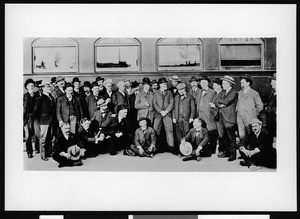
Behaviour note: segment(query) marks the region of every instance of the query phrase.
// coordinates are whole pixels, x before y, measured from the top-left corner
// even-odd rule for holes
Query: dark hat
[[[99,76],[96,78],[96,82],[101,81],[99,80],[105,81],[103,80],[105,79],[100,76]]]
[[[66,79],[61,76],[57,76],[59,77],[56,77],[56,82],[54,83],[59,83],[57,82],[61,81]]]
[[[211,81],[207,76],[201,76],[203,77],[199,79],[199,81],[203,80],[207,80],[209,84]]]
[[[192,82],[194,81],[198,82],[198,79],[197,78],[193,76],[192,78],[191,76],[191,80],[188,81]]]
[[[247,74],[243,75],[245,76],[240,76],[240,79],[247,79],[245,80],[250,81],[250,84],[254,83],[253,82],[251,76]]]
[[[214,83],[218,84],[222,86],[222,80],[220,78],[216,78],[213,80],[213,84]]]
[[[81,82],[78,77],[74,77],[72,81],[72,84],[76,83],[74,82],[79,82],[80,83]]]
[[[69,82],[68,81],[65,85],[65,89],[68,87],[72,87],[73,89],[73,85]]]
[[[179,90],[181,90],[186,88],[186,87],[185,83],[180,83],[175,87]]]
[[[39,80],[35,82],[35,86],[38,87],[40,87],[41,83],[42,85],[42,80]]]
[[[158,83],[159,84],[163,83],[167,83],[167,82],[166,78],[162,77],[163,78],[159,78]]]
[[[35,81],[32,81],[34,80],[30,78],[26,80],[24,85],[25,89],[29,83],[33,83],[35,86]]]
[[[54,83],[56,83],[56,77],[52,77],[51,80],[52,85]]]
[[[85,81],[83,85],[83,87],[91,87],[91,83],[89,81]]]
[[[150,85],[151,84],[151,80],[147,77],[144,77],[142,80],[142,84],[146,84]]]
[[[156,84],[154,83],[158,84],[157,80],[153,79],[155,80],[152,80],[151,85]]]
[[[129,108],[125,105],[118,105],[117,108],[117,112],[121,111],[122,110],[127,109]]]
[[[132,88],[136,88],[139,87],[140,82],[139,84],[137,81],[133,81],[131,86]]]
[[[226,75],[222,78],[221,77],[222,82],[224,80],[229,82],[233,84],[235,84],[234,79],[233,77]]]
[[[144,120],[148,121],[149,120],[145,117],[141,117],[137,120],[138,124],[139,122]]]
[[[93,83],[92,81],[91,88],[93,88],[95,86],[99,86],[97,82],[95,80]]]

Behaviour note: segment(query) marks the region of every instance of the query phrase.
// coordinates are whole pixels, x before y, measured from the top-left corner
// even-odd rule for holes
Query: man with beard
[[[88,111],[87,103],[86,101],[86,97],[87,97],[91,94],[90,90],[91,92],[91,85],[89,81],[85,81],[83,85],[82,92],[79,97],[80,102],[82,107],[83,113],[83,117],[87,117],[86,118],[89,116]]]
[[[56,88],[55,90],[51,92],[51,94],[53,97],[55,101],[56,104],[58,98],[64,95],[65,95],[65,89],[64,91],[65,82],[65,78],[61,77],[63,76],[59,76],[57,77],[56,78]]]
[[[74,88],[73,90],[73,94],[75,97],[79,97],[81,93],[80,92],[80,84],[81,82],[78,77],[74,77],[72,81],[72,84]]]
[[[171,92],[174,98],[177,94],[178,96],[178,91],[176,87],[181,81],[178,76],[175,75],[170,78],[172,85],[169,89]]]
[[[108,79],[104,81],[103,85],[105,86],[106,90],[106,94],[104,95],[104,99],[105,99],[108,105],[108,110],[112,112],[114,112],[114,105],[112,101],[112,97],[114,92],[113,90],[113,86],[114,84],[112,80],[113,79]]]
[[[197,86],[199,85],[198,83],[198,79],[196,77],[192,77],[190,81],[191,88],[189,92],[189,94],[190,94],[194,97],[196,106],[197,106],[198,103],[197,100],[200,99],[201,93],[201,89]]]
[[[99,87],[99,95],[100,97],[104,97],[106,92],[106,89],[103,84],[105,79],[100,76],[99,75],[96,79],[96,81]]]
[[[159,88],[159,86],[157,80],[153,79],[155,80],[152,80],[151,84],[150,84],[152,92],[155,93]]]
[[[123,105],[125,105],[128,109],[130,105],[129,101],[129,97],[125,91],[125,83],[124,81],[120,81],[117,83],[118,91],[114,92],[112,96],[112,101],[114,105],[114,112],[112,113],[117,113],[117,110],[118,106]]]
[[[131,81],[130,80],[126,80],[124,81],[125,85],[125,94],[126,92],[129,97],[134,91],[132,88],[133,88],[132,85]]]
[[[92,94],[86,97],[86,103],[88,114],[88,119],[92,118],[94,114],[97,109],[97,101],[101,98],[99,94],[99,86],[97,82],[93,82],[91,86],[92,88]]]

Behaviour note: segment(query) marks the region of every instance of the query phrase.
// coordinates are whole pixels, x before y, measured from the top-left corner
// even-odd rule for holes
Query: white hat
[[[235,84],[234,79],[233,77],[226,75],[222,78],[220,79],[223,80],[224,80],[229,82],[233,84]]]
[[[172,80],[177,81],[181,81],[181,79],[178,79],[180,78],[176,75],[174,75],[169,79]]]
[[[74,146],[70,146],[67,150],[67,152],[71,155],[70,158],[72,160],[79,160],[80,156],[81,156],[80,151],[80,147],[76,145],[72,145]]]
[[[106,79],[103,84],[104,86],[108,83],[114,84],[113,83],[112,79]]]
[[[40,86],[50,85],[52,83],[48,80],[42,80],[42,84],[41,82]]]
[[[189,155],[191,154],[193,150],[192,145],[188,142],[182,142],[179,147],[180,147],[180,152],[184,155]]]

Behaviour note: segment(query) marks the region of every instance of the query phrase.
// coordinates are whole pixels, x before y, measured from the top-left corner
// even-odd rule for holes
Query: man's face
[[[83,87],[84,92],[86,93],[90,93],[90,87]]]
[[[140,126],[142,130],[146,130],[147,128],[147,121],[145,120],[143,120],[139,122],[139,126]]]
[[[119,114],[121,118],[125,118],[127,116],[128,110],[126,109],[122,109],[124,110],[120,110],[119,113]]]
[[[91,121],[87,120],[81,124],[84,128],[86,130],[88,130],[90,126],[90,122]]]
[[[160,86],[160,90],[163,91],[167,90],[167,84],[165,83],[161,83]]]
[[[108,107],[107,104],[104,104],[100,106],[100,110],[102,113],[107,112]]]
[[[105,81],[102,80],[100,80],[97,82],[99,86],[99,88],[103,88],[103,82]]]
[[[241,82],[241,87],[243,90],[249,88],[249,84],[251,84],[244,79],[241,79],[240,84]]]
[[[171,81],[173,82],[171,82],[173,87],[175,87],[176,89],[176,87],[179,82],[174,80]]]
[[[217,84],[218,83],[213,83],[213,88],[215,92],[216,90],[216,92],[222,89],[221,85]]]
[[[68,124],[64,124],[61,129],[63,134],[68,135],[69,135],[70,131],[70,125]]]
[[[273,80],[272,78],[271,83],[272,88],[276,90],[276,80]]]
[[[155,84],[151,84],[153,85],[151,86],[153,91],[156,91],[158,88],[158,84],[154,83]]]
[[[123,83],[121,83],[119,85],[118,84],[119,90],[124,91],[125,89],[125,84]]]
[[[254,133],[256,134],[260,132],[261,130],[261,125],[258,123],[253,123],[251,126]]]
[[[73,94],[73,87],[67,87],[65,90],[67,96],[69,96]]]
[[[225,90],[229,88],[230,86],[230,82],[223,80],[222,83],[223,90],[224,88]]]
[[[179,91],[178,89],[178,93],[182,96],[186,94],[186,90],[184,89],[180,89]]]
[[[197,88],[198,82],[197,81],[193,81],[190,83],[192,88],[193,89]]]
[[[125,88],[128,89],[131,87],[130,81],[125,81]]]
[[[199,119],[195,119],[193,122],[193,126],[195,129],[199,129],[201,127],[201,123]]]
[[[34,91],[34,84],[32,83],[28,83],[30,84],[27,84],[26,88],[28,92],[28,93],[32,94]]]
[[[92,91],[94,95],[98,95],[99,93],[99,86],[94,86],[92,89]]]
[[[112,91],[112,84],[110,83],[106,83],[105,88],[106,86],[106,90],[109,92]]]
[[[148,92],[150,88],[150,85],[148,84],[143,84],[143,89]]]
[[[134,87],[134,92],[136,96],[138,94],[140,90],[139,91],[139,87],[135,88]]]
[[[57,84],[59,88],[63,89],[65,85],[65,81],[63,79],[61,82],[60,80]]]
[[[206,80],[202,80],[201,79],[200,84],[203,89],[206,89],[208,86],[208,81]]]
[[[79,82],[74,82],[73,86],[74,84],[74,90],[79,90],[80,84]]]
[[[51,92],[51,88],[49,84],[46,85],[42,87],[44,88],[42,88],[44,93],[50,93]]]

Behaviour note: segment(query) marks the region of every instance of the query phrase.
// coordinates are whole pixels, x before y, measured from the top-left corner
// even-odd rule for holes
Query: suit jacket
[[[192,128],[185,137],[185,141],[189,142],[193,146],[193,150],[195,150],[199,147],[197,146],[202,146],[204,148],[201,150],[205,150],[207,148],[210,138],[208,131],[206,128],[201,128],[200,132],[198,136],[196,136],[196,129],[194,128]],[[199,145],[196,143],[199,142],[200,142]]]
[[[71,146],[76,145],[80,146],[78,144],[78,140],[75,134],[71,133],[69,133],[69,137],[68,140],[66,139],[62,133],[63,132],[60,132],[56,140],[54,148],[54,153],[53,157],[61,156],[59,154],[62,152],[66,152],[67,154],[67,149]]]
[[[178,89],[175,87],[171,86],[168,90],[172,93],[173,97],[177,96],[178,94],[179,96]]]
[[[109,102],[107,106],[108,106],[108,110],[112,112],[114,112],[115,108],[114,103],[112,101],[112,97],[114,93],[114,91],[112,91],[111,96],[109,95],[107,91],[106,91],[104,95],[104,99],[107,100],[105,99],[110,98],[111,101]]]
[[[145,130],[145,134],[144,131],[140,128],[138,128],[135,132],[134,140],[135,146],[142,146],[143,149],[147,148],[151,145],[156,145],[156,137],[154,129],[150,127],[146,127],[148,128]]]
[[[276,113],[277,107],[276,92],[274,89],[270,96],[268,102],[266,111],[268,115],[269,114],[275,115]]]
[[[112,96],[112,101],[114,105],[114,113],[117,113],[117,107],[120,105],[124,105],[128,107],[129,110],[130,107],[129,98],[126,92],[123,93],[126,95],[124,95],[119,91],[115,92]]]
[[[210,88],[208,88],[206,93],[202,96],[202,92],[203,90],[201,88],[201,93],[196,101],[197,103],[197,111],[198,115],[204,114],[205,116],[209,117],[210,113],[210,107],[209,103],[211,103],[213,98],[215,94],[215,91]]]
[[[68,99],[66,95],[65,95],[57,99],[57,106],[56,110],[57,118],[58,121],[68,122],[70,114],[69,103]],[[79,98],[72,96],[72,100],[71,100],[74,107],[75,113],[75,115],[77,119],[77,121],[80,121],[82,117],[83,113]]]
[[[62,90],[57,87],[56,89],[51,92],[51,94],[53,97],[55,101],[56,104],[58,99],[59,97],[60,99],[60,97],[65,95],[65,93],[61,91]]]
[[[151,117],[154,113],[153,101],[154,93],[151,91],[148,92],[148,96],[144,90],[143,90],[139,92],[136,97],[134,106],[138,111],[137,116],[137,120],[142,117],[146,117],[147,118]],[[146,106],[145,103],[148,102],[149,104],[149,106]]]
[[[79,125],[81,126],[78,129],[77,135],[78,139],[78,146],[81,148],[86,148],[88,145],[95,144],[95,135],[91,130],[90,128],[87,130],[84,129],[83,126]]]
[[[173,96],[171,92],[167,90],[165,93],[164,98],[161,91],[159,90],[155,92],[153,99],[153,105],[155,110],[159,113],[163,110],[163,105],[165,109],[169,114],[173,109],[174,105],[174,100]]]
[[[225,93],[225,92],[226,91],[222,90],[217,94],[216,92],[212,100],[212,104],[213,103],[216,105],[218,102],[220,100],[224,97]],[[210,109],[210,112],[213,117],[215,121],[219,121],[219,108],[216,106],[215,107]]]
[[[174,108],[172,112],[173,118],[174,119],[178,120],[179,114],[179,107],[181,101],[183,105],[183,114],[185,121],[187,121],[188,122],[190,118],[195,118],[196,111],[195,106],[195,102],[193,96],[189,94],[186,94],[186,97],[183,99],[182,100],[180,95],[175,96],[174,99]]]
[[[130,131],[130,124],[128,119],[126,118],[122,119],[120,123],[119,124],[118,117],[119,116],[117,116],[109,118],[108,124],[103,130],[105,135],[108,135],[114,138],[115,137],[115,133],[120,132],[124,133],[123,134],[122,138],[125,140],[124,145],[126,145],[131,142],[132,144],[132,139],[133,137],[131,132]]]
[[[196,106],[197,104],[198,106],[198,101],[196,100],[199,100],[201,96],[201,90],[202,89],[198,88],[197,89],[195,92],[191,89],[190,88],[189,94],[191,94],[194,98]]]
[[[236,107],[237,112],[242,113],[247,113],[251,119],[256,118],[263,109],[263,104],[260,97],[259,93],[251,88],[250,87],[246,94],[243,94],[243,90],[240,90],[238,93],[238,101]]]
[[[262,129],[257,139],[256,136],[251,130],[251,132],[250,134],[246,139],[241,145],[245,147],[245,148],[249,150],[253,150],[256,148],[258,148],[259,149],[261,153],[265,153],[271,150],[273,150],[272,143],[273,145],[273,138],[266,130]]]
[[[107,134],[106,131],[108,128],[106,127],[112,123],[112,119],[113,117],[111,112],[110,111],[106,112],[105,116],[103,118],[100,110],[97,110],[94,114],[92,118],[91,117],[91,122],[90,127],[91,131],[95,134],[97,134],[99,132],[100,128],[104,134]],[[116,116],[117,115],[113,116],[116,117]]]
[[[53,97],[51,97],[52,99],[51,101],[47,95],[43,94],[37,100],[36,104],[34,108],[34,116],[40,125],[51,125],[56,117],[56,113],[55,104]]]
[[[86,100],[86,106],[88,113],[88,119],[91,119],[92,118],[94,114],[97,109],[97,101],[101,98],[99,94],[97,98],[92,94],[88,95],[90,96],[87,96],[85,100]]]
[[[236,91],[235,91],[232,87],[226,95],[226,90],[223,97],[223,98],[220,99],[216,101],[216,105],[219,109],[219,113],[222,114],[223,117],[226,122],[232,123],[236,123],[236,111],[235,111],[238,95]],[[220,107],[223,103],[224,107]]]
[[[28,120],[30,116],[33,118],[34,108],[35,107],[38,96],[35,94],[34,93],[32,98],[28,92],[26,92],[23,97],[23,121],[24,127],[26,123],[27,125]]]

